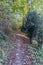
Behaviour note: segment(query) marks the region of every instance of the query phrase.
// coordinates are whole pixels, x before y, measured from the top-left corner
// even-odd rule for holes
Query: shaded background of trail
[[[14,48],[12,50],[9,54],[8,57],[9,61],[8,65],[35,65],[35,61],[36,63],[35,58],[32,57],[35,55],[32,54],[29,43],[30,42],[28,38],[23,34],[19,33],[21,34],[15,33],[16,37],[15,41],[13,37],[13,40],[12,39],[13,42]],[[11,40],[12,38],[10,36]],[[28,49],[28,47],[29,47],[29,48]]]

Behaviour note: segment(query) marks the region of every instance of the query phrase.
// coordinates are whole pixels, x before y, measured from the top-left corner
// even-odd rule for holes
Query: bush
[[[3,49],[0,49],[0,59],[4,59],[5,57],[5,53]]]
[[[38,42],[36,40],[32,40],[32,46],[36,48],[38,47]]]
[[[0,18],[0,30],[5,32],[6,33],[12,33],[14,29],[15,31],[17,28],[16,22],[13,21],[9,19],[4,18],[6,19]]]
[[[37,12],[36,11],[32,11],[30,10],[27,14],[25,18],[23,20],[23,24],[21,28],[21,31],[25,32],[29,37],[31,42],[33,38],[34,39],[37,41],[38,41],[38,46],[41,46],[43,42],[42,40],[43,38],[43,20],[41,15],[37,14]],[[40,32],[41,32],[41,33],[40,34]]]
[[[16,22],[12,22],[11,27],[12,30],[17,30],[17,27]]]
[[[17,22],[16,24],[18,29],[22,26],[22,22]]]
[[[21,28],[21,30],[27,33],[28,35],[29,33],[29,29],[36,26],[36,28],[38,24],[37,19],[37,17],[39,17],[35,11],[29,11],[23,20],[23,24]],[[30,33],[32,32],[31,30]]]
[[[14,48],[14,47],[11,41],[7,35],[2,31],[0,31],[0,64],[3,63],[1,64],[5,63],[5,65],[6,65],[7,61],[8,61],[7,58],[8,53]],[[8,65],[8,64],[7,63],[7,65]]]

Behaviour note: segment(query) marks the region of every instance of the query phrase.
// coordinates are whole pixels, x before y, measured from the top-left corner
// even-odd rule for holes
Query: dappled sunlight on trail
[[[27,39],[30,39],[28,37],[22,34],[15,34],[21,37],[23,37]]]

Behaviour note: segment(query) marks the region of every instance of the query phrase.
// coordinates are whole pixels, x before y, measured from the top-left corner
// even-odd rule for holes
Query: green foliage
[[[27,14],[25,18],[23,20],[23,24],[21,28],[21,31],[25,32],[30,38],[31,41],[34,37],[37,41],[38,42],[34,41],[33,40],[33,45],[37,47],[39,46],[40,48],[43,42],[43,21],[42,16],[37,13],[36,11],[32,10],[30,10]]]
[[[0,31],[3,31],[7,33],[11,33],[13,30],[16,30],[17,28],[20,28],[22,26],[22,31],[26,32],[27,34],[29,34],[28,28],[29,29],[29,24],[30,22],[34,21],[34,22],[37,22],[37,17],[38,17],[38,14],[41,15],[39,18],[41,17],[41,20],[38,20],[38,24],[40,24],[39,28],[40,27],[40,30],[42,30],[42,31],[40,31],[40,33],[39,33],[40,36],[39,37],[41,38],[42,35],[42,42],[43,42],[43,24],[41,22],[43,22],[43,0],[28,0],[29,2],[27,3],[27,0],[0,0]],[[9,39],[8,36],[5,35],[5,33],[2,32],[0,33],[0,47],[7,48],[7,50],[5,51],[3,49],[0,49],[0,58],[2,59],[3,58],[6,59],[7,55],[13,47],[13,45],[11,43]],[[39,50],[35,52],[35,55],[37,58],[42,60],[43,59],[43,49]],[[37,47],[38,46],[38,42],[35,40],[32,41],[33,43],[32,43],[34,47]],[[32,11],[32,10],[37,11],[37,14],[34,12],[33,13],[29,13],[29,16],[27,12],[31,10]],[[36,65],[42,65],[40,63],[36,63]],[[22,19],[23,19],[23,17],[24,17],[24,20],[23,20],[23,25],[22,25]],[[24,17],[26,13],[27,14],[26,17]],[[34,20],[31,18],[34,17]],[[31,14],[33,15],[31,16]],[[29,4],[29,5],[28,4]],[[35,13],[35,14],[34,14]],[[40,23],[39,23],[40,22]],[[31,23],[32,24],[32,23]],[[37,24],[37,23],[36,24]],[[39,39],[40,40],[40,39]],[[6,57],[5,57],[6,56]],[[7,65],[8,65],[8,64]]]
[[[40,64],[39,65],[43,64],[43,60],[42,62],[43,58],[43,49],[41,49],[35,52],[36,60],[36,65],[37,65]],[[39,62],[38,61],[39,58]]]
[[[9,19],[4,18],[6,19],[0,18],[0,30],[5,32],[6,33],[12,33],[15,28],[16,30],[17,28],[16,22]],[[13,29],[13,28],[14,28],[14,29]]]
[[[2,48],[8,47],[8,51],[9,50],[14,46],[11,44],[11,42],[8,36],[3,33],[5,32],[1,32],[0,35],[2,38],[2,40],[0,37],[0,47],[4,47]]]
[[[0,3],[0,27],[1,29],[0,30],[3,30],[8,33],[12,32],[12,30],[14,30],[20,27],[21,26],[21,22],[23,17],[28,11],[30,8],[27,3],[27,0],[21,0],[23,1],[19,0],[14,0],[16,1],[8,0],[1,0]],[[19,20],[19,24],[18,22]],[[1,19],[2,19],[2,20],[1,21]],[[4,24],[3,25],[3,23],[4,23]],[[10,24],[12,25],[9,25]]]
[[[32,40],[32,46],[36,48],[38,48],[38,42],[36,40]]]
[[[0,49],[0,59],[4,59],[6,55],[5,54],[4,50],[2,49]]]
[[[35,48],[30,46],[31,45],[28,45],[28,49],[29,49],[31,53],[31,57],[34,59],[35,65],[43,65],[43,48],[39,49],[39,50]]]
[[[0,64],[3,63],[1,64],[5,63],[6,65],[7,61],[7,56],[10,51],[14,48],[12,43],[11,42],[11,41],[7,35],[5,35],[5,33],[1,31],[0,32]]]
[[[22,25],[22,22],[17,22],[16,24],[19,29]]]
[[[6,34],[11,33],[12,33],[12,28],[10,27],[8,27],[4,29],[4,31]]]
[[[22,0],[15,0],[14,2],[11,0],[10,1],[8,0],[6,1],[1,1],[0,3],[0,7],[1,15],[0,16],[3,17],[9,17],[9,16],[13,14],[11,13],[20,12],[18,13],[23,13],[24,14],[28,11],[29,7],[27,4],[27,1],[25,0],[20,1]]]
[[[3,31],[0,31],[0,40],[5,40],[9,37],[6,35],[5,34]]]
[[[13,30],[17,30],[17,27],[16,22],[12,22],[11,27],[9,27]]]
[[[0,58],[2,58],[2,51],[0,49]]]
[[[33,27],[35,23],[37,27],[38,23],[38,19],[40,18],[36,11],[32,10],[34,11],[30,10],[24,18],[23,20],[23,24],[21,30],[27,33],[28,35],[30,31],[29,30],[29,29],[32,25]],[[32,31],[31,32],[32,34]]]
[[[38,14],[43,15],[43,0],[28,0],[28,4],[30,5],[30,9],[32,10],[36,10]]]

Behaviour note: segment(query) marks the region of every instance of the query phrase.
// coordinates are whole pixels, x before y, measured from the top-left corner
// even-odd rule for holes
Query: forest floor
[[[15,33],[9,36],[12,41],[14,47],[8,55],[9,62],[8,65],[40,65],[40,61],[37,57],[36,59],[36,55],[34,54],[36,51],[36,49],[32,48],[30,44],[30,42],[28,36],[27,38],[25,34],[19,31],[15,31],[17,32],[13,32]],[[15,38],[14,39],[14,37],[15,37]]]

